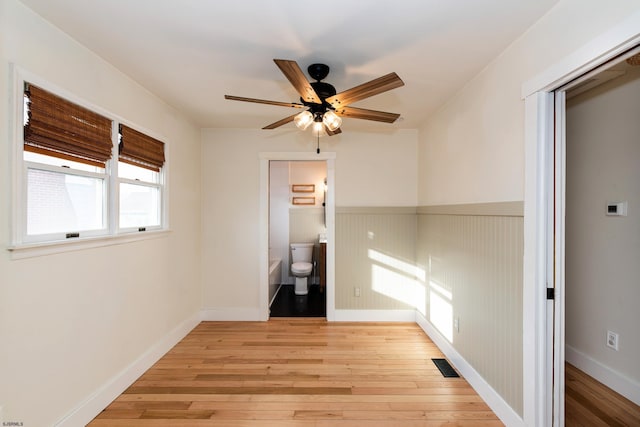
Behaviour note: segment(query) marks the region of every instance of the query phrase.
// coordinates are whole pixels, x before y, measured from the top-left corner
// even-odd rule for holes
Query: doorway
[[[326,216],[325,212],[327,195],[326,174],[326,161],[289,161],[271,160],[269,164],[269,254],[270,263],[269,276],[269,303],[270,317],[326,317]]]
[[[636,13],[524,83],[521,89],[525,107],[525,189],[523,291],[523,369],[524,383],[532,385],[523,389],[524,412],[523,419],[526,425],[564,425],[564,369],[556,356],[561,352],[564,360],[564,323],[564,283],[560,281],[563,265],[556,262],[565,258],[562,245],[555,245],[555,238],[564,234],[558,232],[557,225],[564,217],[562,212],[555,216],[555,167],[554,157],[556,148],[555,131],[561,128],[562,122],[558,122],[554,116],[554,91],[640,44],[639,22],[640,16]]]
[[[595,400],[589,417],[606,423],[616,401],[634,400],[640,404],[640,388],[637,384],[640,374],[636,361],[640,356],[640,341],[633,325],[640,323],[640,317],[634,306],[640,299],[640,290],[635,284],[640,273],[637,260],[640,255],[640,217],[637,210],[628,213],[627,205],[640,206],[639,180],[640,142],[637,138],[640,128],[637,118],[640,114],[640,58],[635,48],[557,90],[555,98],[556,120],[555,173],[555,217],[556,289],[560,294],[555,307],[554,392],[560,394],[555,402],[558,425],[578,423],[594,391],[583,392],[591,378],[613,390],[607,397],[610,403],[605,409]],[[625,418],[632,424],[640,421],[640,408],[628,401]],[[619,348],[619,340],[626,335],[627,345],[624,349]],[[565,366],[570,373],[571,383],[565,381]],[[581,381],[580,387],[573,387],[577,381]]]
[[[326,318],[330,321],[335,319],[335,201],[335,153],[331,152],[312,153],[300,152],[274,152],[270,153],[260,153],[260,233],[259,240],[261,272],[260,277],[260,311],[262,320],[268,320],[270,316],[269,307],[271,302],[269,289],[270,246],[269,242],[270,234],[270,191],[269,187],[270,175],[270,165],[271,161],[292,162],[322,162],[326,168],[326,197],[322,191],[325,204],[323,211],[325,224],[325,276],[324,281],[325,285],[324,294],[326,310]],[[295,197],[317,197],[315,196],[304,196],[303,191]],[[288,273],[289,265],[281,267]],[[297,183],[293,184],[305,185],[314,183]],[[288,200],[289,206],[293,200]],[[308,190],[303,186],[301,190]],[[319,241],[316,235],[315,242]],[[307,202],[303,198],[302,203]]]

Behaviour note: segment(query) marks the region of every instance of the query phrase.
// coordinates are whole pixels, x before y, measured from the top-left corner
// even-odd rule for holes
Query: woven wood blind
[[[29,85],[25,93],[28,103],[28,120],[24,128],[24,150],[101,167],[105,167],[105,163],[112,157],[111,120],[85,108],[59,97],[36,86]]]
[[[120,125],[120,131],[121,137],[119,147],[119,160],[130,164],[152,170],[158,172],[165,162],[164,147],[164,143],[126,126],[127,125]]]

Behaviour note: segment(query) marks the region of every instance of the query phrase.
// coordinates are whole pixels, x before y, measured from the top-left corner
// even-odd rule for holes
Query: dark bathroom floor
[[[294,295],[295,285],[282,285],[277,295],[270,308],[270,317],[326,317],[326,292],[321,294],[319,285],[310,285],[308,294],[303,296]]]

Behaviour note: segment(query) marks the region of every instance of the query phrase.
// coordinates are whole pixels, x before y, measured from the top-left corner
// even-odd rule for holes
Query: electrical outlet
[[[617,333],[611,331],[607,331],[606,340],[606,345],[611,348],[617,351],[618,351],[619,337]]]
[[[354,290],[354,296],[356,297],[360,297],[360,289],[359,287],[355,287]]]
[[[457,332],[459,332],[459,317],[456,317],[454,320],[454,327]]]

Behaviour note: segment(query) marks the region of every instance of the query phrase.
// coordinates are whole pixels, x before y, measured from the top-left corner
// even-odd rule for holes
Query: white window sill
[[[165,237],[171,230],[158,230],[156,231],[149,231],[116,235],[104,236],[70,240],[38,243],[22,244],[8,247],[7,249],[11,252],[11,259],[13,260],[37,257],[62,253],[122,244]]]

